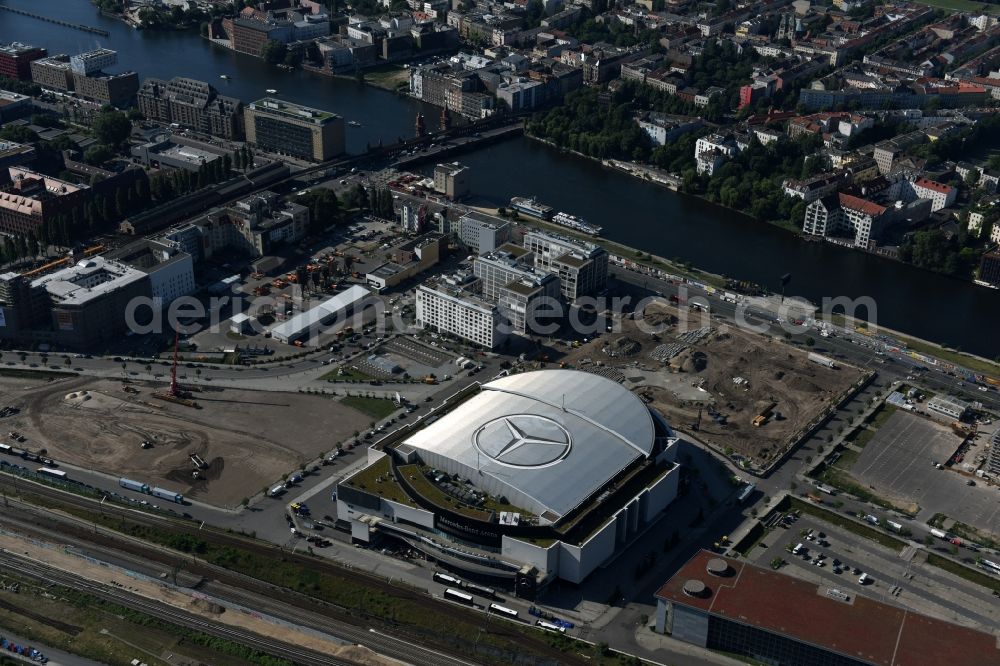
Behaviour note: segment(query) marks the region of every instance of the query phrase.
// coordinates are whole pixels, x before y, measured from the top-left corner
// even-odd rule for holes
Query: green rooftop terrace
[[[375,494],[387,500],[393,501],[410,506],[417,506],[395,479],[392,473],[390,459],[387,455],[372,465],[359,471],[344,482],[348,486],[371,493]]]
[[[292,119],[322,123],[335,118],[340,118],[337,114],[327,111],[304,106],[270,97],[266,97],[251,103],[255,111],[262,111]]]

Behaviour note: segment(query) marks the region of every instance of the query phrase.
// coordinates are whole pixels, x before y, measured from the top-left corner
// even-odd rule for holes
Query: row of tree
[[[295,203],[305,206],[309,209],[309,233],[319,233],[337,224],[341,221],[340,203],[336,195],[332,190],[325,188],[316,188],[296,196]]]
[[[231,175],[232,161],[227,154],[221,159],[217,159],[201,165],[198,170],[194,172],[183,169],[157,172],[149,180],[149,188],[152,199],[150,205],[164,203],[178,197],[227,179]]]
[[[267,41],[263,47],[261,57],[266,63],[274,65],[280,64],[284,64],[291,67],[297,67],[302,61],[302,53],[301,49],[289,49],[285,43],[273,39]]]

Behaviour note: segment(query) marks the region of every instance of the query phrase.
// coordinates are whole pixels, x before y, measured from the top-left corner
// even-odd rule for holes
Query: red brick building
[[[996,636],[917,613],[896,604],[880,602],[857,592],[858,584],[850,582],[831,585],[809,582],[747,563],[743,560],[720,557],[708,551],[700,551],[654,594],[658,600],[656,630],[669,632],[673,638],[711,649],[748,656],[764,663],[797,664],[821,664],[825,666],[981,666],[1000,663],[1000,648]]]
[[[48,55],[46,49],[15,42],[7,45],[0,46],[0,76],[21,80],[31,80],[30,62]]]
[[[18,167],[9,167],[0,177],[9,183],[0,186],[0,233],[29,234],[47,222],[56,219],[60,214],[71,215],[74,208],[81,209],[87,203],[89,196],[89,188],[74,185],[64,181]]]

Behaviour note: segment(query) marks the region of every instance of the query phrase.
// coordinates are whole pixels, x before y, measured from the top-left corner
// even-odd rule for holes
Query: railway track
[[[266,593],[251,591],[222,582],[219,578],[231,579],[234,572],[211,565],[203,565],[216,571],[206,572],[217,576],[198,585],[197,590],[208,597],[251,609],[289,623],[326,634],[347,644],[363,645],[378,653],[403,661],[432,666],[476,666],[471,662],[452,657],[367,628],[336,619],[331,614],[346,615],[348,610],[294,592],[247,577],[258,588],[268,588]],[[150,565],[149,558],[131,555],[122,551],[96,545],[92,542],[71,534],[64,528],[58,531],[43,527],[39,522],[53,518],[39,515],[32,520],[21,519],[9,513],[4,516],[3,523],[17,527],[17,531],[33,537],[72,546],[97,559],[155,578],[170,568],[165,561],[159,567]],[[307,602],[309,612],[304,615],[305,608],[284,602],[290,596],[301,596],[300,602]],[[193,572],[201,568],[185,563],[185,568]]]
[[[167,605],[152,601],[113,586],[107,586],[35,561],[26,561],[22,558],[9,552],[0,552],[0,559],[6,572],[33,579],[84,591],[98,597],[171,623],[237,642],[266,653],[308,666],[351,666],[351,662],[261,636],[249,631],[214,622]]]
[[[95,543],[171,567],[181,564],[185,570],[209,578],[204,589],[224,600],[254,608],[296,624],[309,627],[401,660],[431,666],[469,666],[475,662],[464,659],[465,653],[451,655],[413,644],[429,640],[407,632],[405,627],[392,628],[382,619],[368,620],[356,611],[328,602],[157,546],[109,529],[98,528],[88,521],[40,511],[40,515],[53,522],[50,534],[64,539],[71,534],[85,543]],[[90,511],[97,511],[148,526],[182,531],[219,546],[238,547],[263,557],[283,559],[355,583],[360,582],[394,597],[417,603],[447,626],[449,618],[468,623],[474,616],[454,605],[428,597],[424,591],[397,586],[367,572],[343,569],[335,563],[281,551],[274,545],[205,526],[201,531],[186,520],[155,515],[90,499],[47,486],[19,479],[17,484],[22,494],[30,484],[30,493]],[[580,656],[555,649],[541,637],[533,638],[501,623],[491,623],[485,632],[523,646],[538,655],[546,655],[556,664],[586,663]],[[0,488],[12,486],[12,477],[0,473]],[[454,645],[438,643],[445,652],[456,649]],[[386,635],[385,631],[394,631],[404,637],[398,638]],[[38,526],[38,521],[23,527]]]

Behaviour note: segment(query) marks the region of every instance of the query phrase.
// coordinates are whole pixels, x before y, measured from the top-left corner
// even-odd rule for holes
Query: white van
[[[268,494],[271,497],[277,497],[285,493],[286,491],[284,484],[280,484],[271,488]]]
[[[865,585],[869,582],[869,577],[867,573],[863,573],[859,576],[858,581],[860,585]]]
[[[799,555],[802,551],[804,547],[802,543],[799,543],[793,548],[792,553],[794,555]]]

